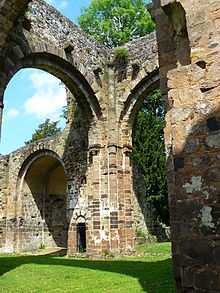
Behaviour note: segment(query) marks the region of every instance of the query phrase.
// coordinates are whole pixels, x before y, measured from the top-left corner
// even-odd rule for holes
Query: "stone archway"
[[[133,210],[134,228],[138,231],[145,233],[145,236],[155,237],[156,240],[161,241],[166,241],[169,237],[170,234],[169,229],[166,225],[159,222],[156,218],[152,209],[149,203],[147,203],[146,196],[146,184],[143,177],[142,171],[132,157],[133,142],[135,125],[138,114],[144,102],[147,101],[148,96],[156,90],[160,88],[160,80],[159,71],[157,67],[152,67],[152,71],[150,71],[143,77],[139,79],[139,82],[136,82],[135,85],[130,92],[129,95],[127,95],[123,105],[124,106],[120,114],[119,122],[121,123],[122,133],[126,133],[124,140],[125,141],[129,142],[130,146],[129,151],[130,163],[132,166],[132,179],[133,201]],[[165,194],[165,198],[167,198],[167,190],[165,187]],[[165,159],[164,149],[160,155],[164,155],[164,161]],[[164,109],[163,101],[161,99],[162,108]],[[164,171],[166,174],[166,167],[164,167]],[[153,36],[153,34],[149,36],[149,38]]]
[[[131,132],[127,132],[127,117],[120,118],[123,109],[129,113],[132,107],[132,102],[128,97],[141,82],[148,72],[150,77],[152,71],[157,70],[157,52],[155,34],[128,44],[129,58],[122,78],[119,68],[121,65],[114,52],[97,43],[64,17],[60,15],[51,7],[42,1],[32,0],[23,18],[21,17],[14,27],[1,53],[4,62],[0,68],[0,77],[2,84],[0,91],[1,98],[6,85],[15,72],[22,68],[34,67],[48,71],[62,80],[76,97],[82,111],[80,126],[77,135],[75,130],[79,121],[73,120],[66,131],[67,135],[62,136],[64,140],[56,142],[69,173],[68,182],[68,219],[71,224],[68,237],[68,253],[74,255],[77,249],[70,243],[75,243],[75,225],[72,226],[73,220],[80,214],[88,213],[88,255],[100,257],[107,251],[111,251],[116,254],[131,254],[134,248],[132,171],[130,157],[132,148],[131,139]],[[143,53],[141,57],[138,50],[132,51],[134,47],[141,47]],[[80,177],[86,177],[86,182],[78,184]],[[141,64],[136,64],[136,60],[141,58]],[[145,61],[146,53],[151,57]],[[86,136],[84,141],[80,141],[82,136]],[[58,34],[57,27],[61,28]],[[56,19],[57,25],[53,26]],[[11,196],[10,191],[5,191]],[[34,145],[30,147],[34,149]]]
[[[38,250],[40,246],[51,247],[67,247],[67,236],[68,232],[67,213],[67,201],[66,197],[67,181],[65,172],[62,161],[54,152],[48,151],[38,151],[27,158],[20,171],[18,183],[17,214],[17,233],[18,237],[17,246],[17,252],[21,253],[28,252],[32,252]]]
[[[178,292],[187,291],[216,291],[219,287],[219,183],[216,189],[206,190],[206,186],[211,186],[212,180],[219,176],[219,165],[211,164],[220,160],[217,153],[219,146],[219,89],[219,8],[219,1],[183,1],[153,0],[152,13],[156,23],[160,70],[160,84],[165,105],[167,126],[165,132],[171,215],[174,275]],[[4,10],[0,11],[3,21],[2,39],[0,41],[0,64],[1,96],[17,61],[31,53],[50,53],[64,59],[70,65],[77,68],[86,79],[99,103],[102,115],[100,123],[91,125],[88,147],[88,182],[86,187],[89,209],[88,225],[90,241],[90,254],[100,256],[107,249],[126,254],[133,250],[132,180],[132,172],[130,164],[130,156],[132,148],[129,120],[122,112],[132,113],[132,98],[126,106],[127,98],[141,81],[158,67],[157,47],[154,34],[125,45],[129,56],[124,68],[114,60],[114,52],[105,48],[84,34],[73,24],[59,14],[41,0],[33,0],[23,19],[18,17],[28,1],[22,0],[16,5],[15,0],[6,1],[16,8],[9,12],[3,3]],[[2,193],[12,201],[14,195],[8,187],[7,166],[9,158],[4,156],[1,168],[7,176],[1,178],[3,189]],[[14,219],[12,213],[6,213],[2,207],[2,219],[8,219],[13,231]],[[4,246],[9,235],[0,238]],[[71,185],[73,197],[75,191]],[[72,209],[76,207],[74,199]],[[16,6],[21,3],[21,10]],[[73,38],[70,44],[65,43]],[[1,100],[0,108],[4,107]],[[4,229],[6,223],[2,220]],[[56,25],[52,25],[54,18]],[[44,19],[50,20],[47,24]],[[9,21],[4,17],[8,15]],[[61,28],[57,33],[57,27]],[[68,64],[64,62],[64,67]]]
[[[99,87],[97,82],[99,79],[99,73],[103,68],[103,60],[106,54],[106,48],[96,42],[90,37],[84,34],[79,28],[69,21],[67,23],[65,17],[59,15],[55,9],[43,1],[36,1],[32,0],[26,10],[22,10],[18,15],[13,15],[14,19],[17,16],[16,21],[7,36],[7,40],[2,47],[0,53],[0,77],[1,81],[0,94],[0,113],[4,107],[3,100],[4,91],[8,83],[17,71],[23,68],[38,68],[46,71],[61,79],[73,94],[85,115],[90,120],[92,115],[97,117],[101,117],[101,107],[98,95]],[[57,27],[62,27],[65,22],[65,28],[57,32]],[[91,49],[95,52],[94,56],[88,53]],[[11,1],[11,5],[17,6]],[[56,18],[57,24],[53,23]],[[16,11],[20,9],[16,6]],[[2,8],[3,13],[5,8]]]
[[[37,50],[36,47],[34,52],[30,52],[25,56],[16,60],[11,68],[3,71],[7,77],[2,82],[2,86],[0,90],[1,99],[3,104],[4,96],[4,92],[8,84],[13,77],[19,70],[29,68],[34,68],[43,70],[51,74],[61,80],[73,95],[76,100],[88,123],[91,121],[92,117],[100,117],[101,111],[99,103],[97,99],[93,90],[84,76],[73,66],[61,56],[52,54],[49,50],[45,52],[39,52],[39,47]]]

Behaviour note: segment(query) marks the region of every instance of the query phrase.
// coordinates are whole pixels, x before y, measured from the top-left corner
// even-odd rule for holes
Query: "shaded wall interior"
[[[220,249],[219,224],[220,207],[219,202],[220,154],[219,88],[220,73],[219,42],[215,41],[219,39],[219,1],[161,1],[162,7],[155,5],[153,13],[157,24],[157,35],[159,51],[161,84],[164,99],[167,103],[167,111],[166,118],[167,124],[165,136],[167,151],[167,164],[169,191],[170,195],[169,200],[173,263],[173,273],[176,284],[176,292],[219,292],[220,284],[220,270],[219,253]]]
[[[31,164],[25,176],[21,194],[22,206],[22,224],[20,228],[21,230],[21,240],[22,252],[27,251],[35,250],[39,248],[42,243],[47,247],[67,247],[67,233],[66,204],[66,177],[63,166],[61,164],[55,157],[45,156],[39,158]]]

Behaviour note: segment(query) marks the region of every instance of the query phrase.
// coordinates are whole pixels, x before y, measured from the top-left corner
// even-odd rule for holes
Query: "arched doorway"
[[[34,251],[39,249],[39,247],[67,247],[67,230],[68,228],[66,214],[66,176],[65,171],[60,159],[52,152],[47,152],[43,151],[31,156],[20,172],[20,185],[18,214],[20,215],[19,228],[19,251],[21,252]]]
[[[85,218],[81,216],[79,218],[78,216],[76,227],[76,232],[77,248],[77,252],[80,253],[86,252],[86,225]]]

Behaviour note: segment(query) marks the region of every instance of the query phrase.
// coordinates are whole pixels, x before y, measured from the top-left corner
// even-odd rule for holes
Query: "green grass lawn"
[[[137,245],[135,248],[135,249],[137,253],[141,253],[160,254],[171,254],[171,243],[169,242],[163,242],[161,243],[152,243]]]
[[[0,255],[0,292],[38,292],[81,292],[85,293],[90,292],[137,292],[160,293],[170,293],[175,292],[172,276],[172,271],[171,258],[166,256],[153,256],[130,258],[125,258],[114,260],[100,260],[76,259],[46,255],[44,256],[28,256]],[[156,246],[152,250],[157,250]]]

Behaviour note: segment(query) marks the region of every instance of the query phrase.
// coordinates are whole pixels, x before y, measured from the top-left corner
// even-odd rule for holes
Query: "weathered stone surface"
[[[173,269],[177,292],[220,292],[220,269],[218,261],[219,243],[219,187],[219,163],[218,158],[220,150],[219,114],[220,56],[220,36],[219,32],[220,8],[220,1],[214,1],[154,0],[150,7],[152,15],[156,22],[160,72],[160,84],[166,111],[165,145],[167,145],[168,179],[170,198],[171,236],[173,243]]]
[[[19,11],[19,17],[10,16],[10,9],[5,13],[13,19],[10,31],[2,31],[7,37],[0,48],[0,99],[3,103],[4,91],[9,81],[19,69],[31,67],[42,69],[61,79],[77,101],[78,108],[74,115],[68,115],[67,126],[60,136],[38,142],[2,157],[2,177],[0,181],[4,188],[1,192],[0,218],[1,222],[0,243],[2,252],[22,252],[37,249],[42,242],[48,246],[67,245],[69,254],[75,255],[77,251],[77,220],[83,218],[86,225],[86,246],[87,254],[96,257],[103,256],[107,250],[117,254],[129,254],[133,252],[135,227],[139,226],[147,234],[154,230],[163,237],[161,226],[153,224],[153,216],[144,202],[139,181],[139,195],[142,200],[138,201],[135,195],[136,190],[133,186],[132,176],[133,170],[131,158],[132,144],[132,126],[146,94],[159,85],[157,47],[155,33],[125,45],[129,55],[126,60],[119,60],[111,50],[96,42],[94,38],[85,34],[82,30],[52,7],[42,0],[31,0],[26,10],[23,5]],[[63,170],[59,175],[66,174],[66,183],[62,178],[59,188],[57,185],[60,179],[56,173],[63,166]],[[50,182],[57,186],[56,190],[51,190]],[[15,5],[14,1],[8,0],[9,5]],[[54,161],[54,167],[48,163]],[[147,227],[146,218],[151,227]],[[40,175],[35,175],[38,168]],[[62,190],[65,184],[67,191]],[[69,94],[67,100],[71,101]],[[5,160],[7,164],[3,168]],[[138,210],[135,215],[134,210]]]
[[[168,178],[174,275],[177,292],[220,292],[219,246],[219,216],[220,212],[219,197],[220,184],[219,179],[220,159],[219,127],[220,53],[220,1],[153,0],[151,12],[156,24],[160,68],[158,72],[157,48],[154,34],[125,45],[129,53],[127,60],[118,60],[112,51],[99,44],[92,38],[86,35],[76,26],[41,0],[31,2],[28,9],[24,11],[26,1],[9,1],[1,3],[0,22],[2,27],[0,38],[0,85],[1,107],[3,100],[3,93],[8,82],[19,69],[27,67],[41,68],[60,78],[74,95],[79,105],[81,116],[69,120],[68,126],[59,138],[34,144],[30,147],[1,158],[1,175],[0,217],[1,221],[0,238],[1,251],[22,251],[22,233],[18,233],[18,227],[25,210],[16,200],[17,193],[16,188],[22,169],[32,156],[42,151],[52,152],[61,160],[66,171],[67,181],[68,249],[70,254],[75,254],[77,249],[76,238],[76,220],[83,216],[86,223],[87,253],[94,256],[101,256],[106,251],[112,250],[116,254],[132,253],[134,234],[134,202],[133,171],[131,161],[132,139],[132,126],[145,95],[158,85],[160,76],[160,85],[166,113],[165,139],[167,158],[167,170]]]

